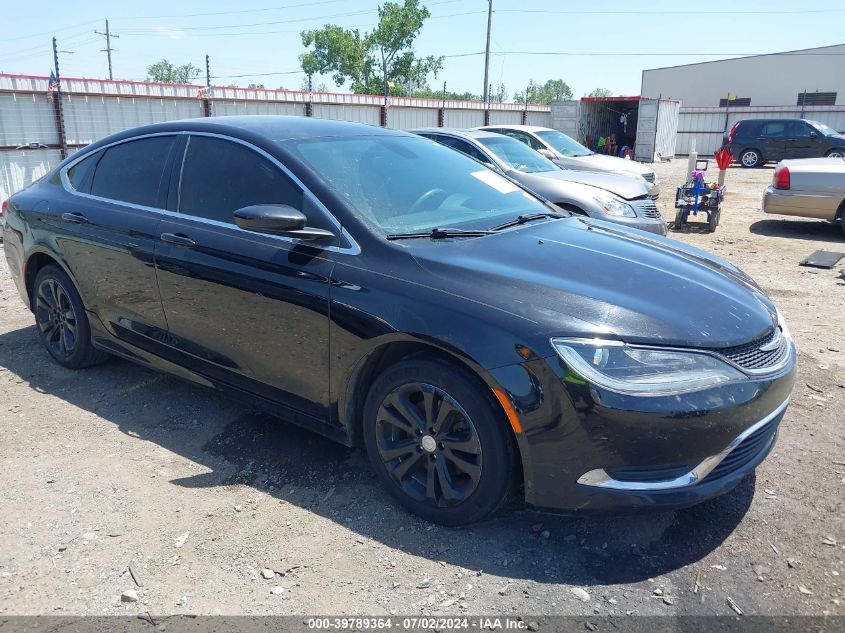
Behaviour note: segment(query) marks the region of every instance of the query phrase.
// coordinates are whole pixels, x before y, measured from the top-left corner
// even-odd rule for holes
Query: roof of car
[[[538,126],[511,124],[502,124],[500,125],[494,125],[482,126],[476,129],[484,130],[497,129],[505,129],[531,132],[548,131],[553,129],[551,128]]]
[[[108,137],[113,140],[145,134],[161,132],[186,131],[237,134],[262,137],[274,141],[320,137],[339,137],[385,135],[408,135],[404,132],[366,124],[298,116],[255,115],[251,116],[231,116],[187,119],[158,123],[130,129]]]
[[[478,129],[444,128],[433,127],[410,130],[412,133],[419,134],[433,133],[442,134],[471,139],[477,139],[493,137],[497,137],[501,138],[502,135],[490,131]]]

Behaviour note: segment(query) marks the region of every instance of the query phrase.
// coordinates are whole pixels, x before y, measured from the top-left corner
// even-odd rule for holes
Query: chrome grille
[[[653,199],[648,198],[629,201],[634,208],[639,217],[643,217],[655,219],[662,219],[661,214],[656,205]]]
[[[738,366],[750,370],[763,370],[777,365],[783,361],[788,352],[788,340],[782,334],[778,327],[765,336],[749,343],[733,347],[713,350],[718,354]],[[772,350],[761,350],[760,348],[773,343],[777,343]]]

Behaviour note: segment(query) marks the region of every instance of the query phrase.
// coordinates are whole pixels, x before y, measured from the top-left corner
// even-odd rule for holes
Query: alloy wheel
[[[744,166],[749,167],[753,167],[757,165],[759,158],[756,152],[747,152],[743,154],[742,159],[741,159]]]
[[[837,150],[831,150],[827,155],[827,157],[834,158],[841,158],[845,157],[845,151]]]
[[[73,354],[77,344],[78,323],[76,314],[67,291],[56,279],[49,277],[42,281],[37,290],[35,315],[37,324],[45,342],[56,355],[67,358]]]
[[[377,449],[385,468],[395,482],[411,498],[439,507],[456,505],[468,499],[476,489],[480,480],[482,467],[482,448],[475,425],[460,404],[446,392],[429,384],[413,382],[398,386],[384,399],[378,411],[375,428]]]

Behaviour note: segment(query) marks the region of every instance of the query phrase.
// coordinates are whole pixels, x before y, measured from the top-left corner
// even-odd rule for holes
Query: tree
[[[265,89],[265,85],[262,83],[252,83],[248,84],[248,89]]]
[[[327,92],[328,90],[326,85],[324,82],[320,82],[316,83],[312,82],[311,87],[312,92]],[[299,90],[306,92],[309,90],[309,81],[306,75],[301,81]]]
[[[504,83],[500,83],[495,86],[491,92],[489,97],[491,102],[501,103],[507,100],[508,94]]]
[[[383,93],[386,100],[387,94],[403,94],[408,84],[420,85],[431,72],[435,74],[442,69],[443,58],[431,56],[420,58],[414,53],[412,46],[430,12],[426,7],[420,6],[419,0],[404,0],[403,4],[388,2],[378,8],[379,22],[372,32],[363,34],[356,29],[347,29],[334,25],[327,25],[320,29],[301,32],[303,45],[311,49],[300,57],[302,69],[308,74],[330,74],[338,87],[349,80],[354,93]]]
[[[536,103],[549,104],[553,101],[560,100],[570,100],[573,96],[572,90],[565,81],[560,79],[554,80],[548,80],[542,85],[536,84],[532,78],[527,88],[528,97],[527,100],[530,103]],[[526,103],[526,92],[515,93],[514,101],[520,103]]]
[[[176,66],[164,58],[158,62],[147,67],[147,79],[151,81],[162,83],[188,84],[194,81],[201,73],[201,69],[190,63]]]
[[[612,92],[608,89],[604,88],[596,88],[587,95],[590,97],[608,97],[612,96]]]

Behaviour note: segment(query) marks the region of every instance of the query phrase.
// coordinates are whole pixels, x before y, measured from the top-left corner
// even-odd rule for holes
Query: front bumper
[[[608,222],[656,234],[663,236],[667,235],[667,226],[662,217],[655,218],[639,217],[632,218],[626,217],[613,216],[602,214],[602,216],[595,218]]]
[[[800,191],[776,189],[771,185],[766,188],[763,198],[763,211],[768,214],[777,214],[829,220],[834,220],[842,198],[835,198],[829,195],[811,193]]]
[[[742,382],[677,396],[653,397],[631,397],[598,389],[571,372],[556,355],[493,371],[493,375],[511,396],[524,430],[518,440],[524,467],[526,502],[535,508],[569,514],[630,512],[691,506],[730,491],[765,458],[772,448],[793,387],[795,367],[795,350],[790,342],[791,359],[785,370],[771,377],[750,377]]]

